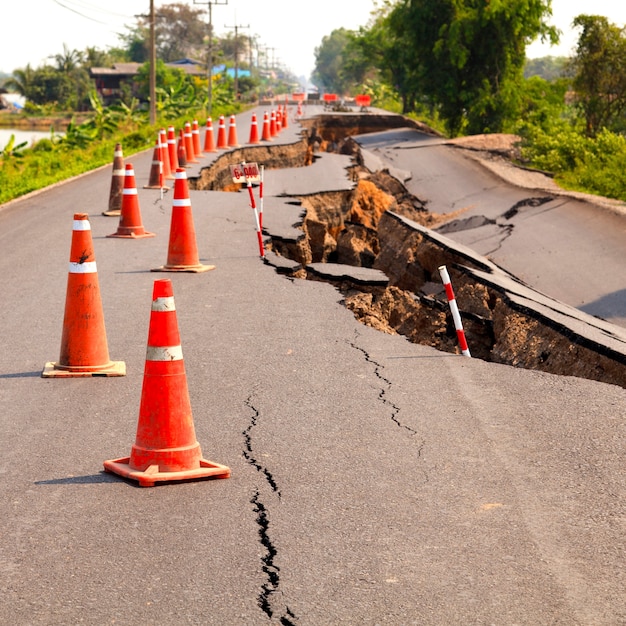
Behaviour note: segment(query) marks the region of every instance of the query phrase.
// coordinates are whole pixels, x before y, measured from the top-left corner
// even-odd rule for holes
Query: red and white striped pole
[[[454,293],[446,266],[439,266],[439,271],[445,288],[446,294],[454,322],[458,340],[463,355],[471,358],[471,355],[467,343]]]
[[[260,167],[260,174],[259,197],[260,202],[259,207],[259,224],[262,232],[263,220],[263,196],[264,174],[264,167],[262,164]]]
[[[255,218],[257,235],[259,246],[260,257],[263,259],[265,256],[265,252],[263,244],[261,226],[253,191],[252,185],[245,173],[245,161],[242,164],[248,190],[250,199],[250,205],[254,212]]]

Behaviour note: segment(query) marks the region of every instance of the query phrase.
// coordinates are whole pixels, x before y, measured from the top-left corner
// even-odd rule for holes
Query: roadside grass
[[[187,122],[197,118],[202,127],[206,122],[206,112],[199,116],[186,115],[176,119],[165,120],[153,126],[140,121],[118,125],[108,130],[91,127],[89,121],[69,127],[65,137],[51,133],[51,138],[41,139],[31,147],[27,148],[12,145],[0,146],[0,205],[30,193],[113,162],[114,152],[117,143],[121,144],[125,158],[131,155],[153,147],[159,130],[172,125],[178,130]],[[228,113],[216,110],[213,117]]]
[[[95,141],[83,148],[75,147],[68,149],[63,148],[63,144],[55,145],[50,139],[42,139],[31,148],[23,151],[18,155],[12,155],[8,158],[0,156],[0,204],[80,174],[90,171],[113,161],[113,155],[116,143],[121,142],[125,154],[129,155],[145,149],[154,144],[156,129],[148,127],[133,132]]]

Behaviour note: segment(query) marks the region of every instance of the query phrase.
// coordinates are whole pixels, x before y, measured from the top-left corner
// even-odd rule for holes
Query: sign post
[[[257,235],[259,246],[260,257],[263,259],[265,256],[265,252],[263,244],[261,225],[253,192],[252,183],[257,182],[262,184],[262,178],[257,163],[249,163],[243,162],[240,164],[230,166],[233,182],[238,183],[245,183],[248,189],[251,207],[254,211]]]

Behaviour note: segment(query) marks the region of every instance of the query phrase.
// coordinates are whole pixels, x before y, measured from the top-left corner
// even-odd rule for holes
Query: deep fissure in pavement
[[[261,499],[260,490],[256,489],[254,494],[250,501],[257,516],[256,520],[260,542],[266,552],[261,558],[262,570],[266,577],[266,582],[262,585],[258,600],[258,604],[261,610],[271,619],[276,611],[272,607],[272,597],[279,591],[280,579],[280,567],[276,564],[277,550],[270,537],[270,524],[268,510]],[[244,443],[243,455],[247,462],[256,470],[263,475],[267,483],[280,500],[281,494],[275,480],[268,468],[262,465],[257,459],[253,451],[252,436],[253,429],[257,427],[260,414],[253,402],[252,394],[246,400],[245,405],[253,412],[248,427],[243,431]],[[280,618],[279,622],[285,626],[295,626],[296,615],[286,606],[283,614]]]
[[[386,333],[403,335],[411,341],[452,353],[459,353],[456,332],[438,270],[444,264],[449,270],[472,356],[484,360],[564,375],[571,375],[626,386],[626,357],[620,352],[573,333],[567,326],[525,304],[482,275],[488,272],[487,264],[469,256],[437,234],[481,226],[490,221],[485,218],[459,219],[460,212],[443,215],[432,215],[423,203],[386,170],[372,172],[364,167],[360,149],[351,136],[413,124],[422,131],[426,128],[398,116],[325,115],[304,122],[303,139],[289,146],[266,146],[241,149],[225,155],[229,163],[257,160],[264,163],[267,169],[305,166],[312,163],[316,152],[332,151],[351,156],[354,164],[349,173],[354,185],[353,190],[324,192],[292,198],[304,209],[299,228],[302,233],[290,239],[270,235],[269,250],[296,263],[296,267],[277,266],[277,270],[290,277],[331,282],[344,296],[343,303],[363,323]],[[536,207],[555,198],[547,196],[523,198],[495,220],[505,239],[511,234],[514,225],[506,223],[526,206]],[[203,171],[195,186],[199,189],[221,188],[213,176],[228,169],[221,159]],[[334,264],[371,270],[373,278],[350,276],[350,272],[329,271]]]
[[[242,433],[244,437],[244,446],[243,455],[247,462],[265,477],[266,481],[279,498],[281,497],[280,491],[271,473],[267,467],[261,465],[254,455],[252,448],[252,438],[251,434],[253,429],[257,426],[259,413],[252,403],[251,395],[246,401],[246,406],[252,411],[252,415],[249,426]]]

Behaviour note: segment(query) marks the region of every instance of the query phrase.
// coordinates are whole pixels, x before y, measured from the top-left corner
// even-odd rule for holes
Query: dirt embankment
[[[572,375],[626,386],[626,341],[622,347],[623,337],[607,337],[611,332],[588,323],[582,313],[572,328],[566,306],[535,298],[531,290],[481,257],[429,229],[455,216],[434,216],[387,171],[371,172],[364,167],[357,144],[349,137],[408,123],[398,116],[327,116],[309,122],[305,138],[292,146],[251,147],[226,155],[233,163],[245,160],[263,162],[267,168],[310,165],[315,151],[332,151],[352,155],[354,164],[350,174],[356,183],[352,191],[323,193],[297,198],[305,209],[300,234],[291,240],[270,237],[269,249],[298,263],[297,269],[282,270],[295,277],[333,282],[344,295],[344,303],[361,322],[389,334],[402,334],[412,341],[455,353],[459,352],[456,333],[438,270],[444,264],[449,270],[473,357],[563,375]],[[508,136],[482,136],[464,140],[473,149],[483,151],[496,143],[490,154],[503,160],[515,155],[515,138]],[[225,165],[223,160],[202,172],[197,188],[224,189],[228,183],[217,178]],[[351,280],[349,273],[332,271],[338,265],[370,269],[373,280]]]

